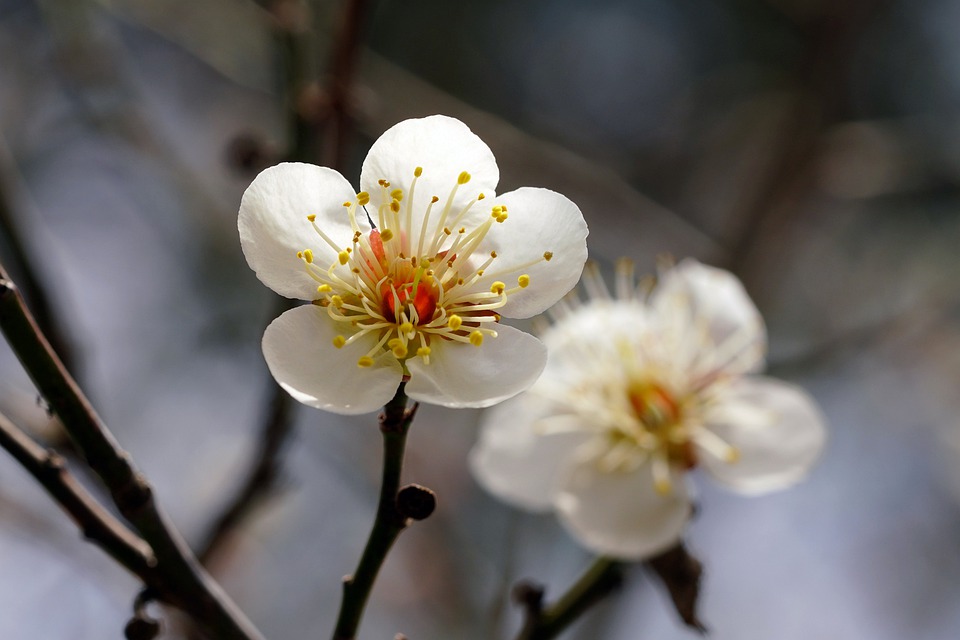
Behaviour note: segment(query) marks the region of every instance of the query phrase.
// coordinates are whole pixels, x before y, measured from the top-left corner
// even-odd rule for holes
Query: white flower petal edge
[[[692,512],[692,508],[682,477],[673,481],[674,491],[665,497],[656,491],[652,482],[650,464],[642,465],[633,470],[610,472],[598,470],[595,461],[585,461],[572,473],[564,490],[556,496],[556,508],[561,521],[576,539],[594,552],[626,560],[637,560],[649,557],[668,549],[679,541]]]
[[[711,377],[717,373],[741,374],[759,370],[763,364],[766,351],[766,330],[762,317],[740,282],[734,275],[724,270],[707,266],[692,259],[686,259],[674,266],[660,272],[657,285],[650,297],[650,306],[664,325],[664,332],[673,335],[675,340],[689,344],[691,336],[705,327],[710,349],[702,349],[691,354],[692,375]]]
[[[489,147],[460,120],[441,115],[401,121],[383,133],[369,150],[362,166],[360,182],[362,190],[370,193],[370,201],[374,208],[390,202],[389,189],[383,189],[378,181],[386,180],[394,187],[408,188],[417,168],[423,169],[416,185],[412,207],[413,229],[422,227],[423,214],[431,197],[438,196],[443,204],[461,172],[468,172],[471,176],[469,189],[459,189],[452,198],[452,209],[458,210],[465,206],[479,193],[485,193],[487,198],[493,198],[499,179],[499,171],[493,154]]]
[[[326,265],[336,261],[337,253],[325,243],[316,243],[317,237],[305,217],[315,215],[327,235],[342,245],[349,245],[353,232],[350,220],[344,212],[343,202],[353,200],[356,194],[348,181],[335,170],[302,163],[281,163],[260,173],[244,193],[239,211],[238,226],[242,248],[249,265],[264,284],[282,296],[304,300],[314,300],[317,284],[303,267],[296,253],[311,246],[319,261]]]
[[[470,454],[470,466],[475,477],[484,488],[504,500],[522,508],[535,511],[546,511],[553,507],[553,497],[559,490],[575,451],[590,436],[560,423],[568,421],[568,416],[551,416],[552,404],[533,395],[519,399],[511,399],[492,408],[484,417],[480,441]]]
[[[481,346],[451,342],[438,344],[431,354],[429,365],[419,358],[407,360],[410,377],[406,390],[407,396],[420,401],[455,408],[478,408],[487,407],[514,396],[532,385],[541,373],[546,362],[546,348],[538,339],[510,326],[498,324],[496,337],[484,340]]]
[[[496,204],[506,207],[509,218],[506,224],[493,226],[480,247],[482,254],[494,250],[498,255],[498,260],[480,282],[477,289],[488,289],[492,281],[499,280],[513,287],[522,275],[536,285],[518,296],[511,297],[500,311],[505,316],[515,318],[527,318],[542,312],[575,286],[581,275],[587,256],[586,241],[588,230],[580,209],[566,197],[551,190],[539,188],[522,188],[497,197]],[[544,247],[549,247],[548,258],[544,254]]]
[[[824,447],[827,433],[824,419],[812,398],[798,387],[771,378],[751,377],[736,381],[719,396],[720,400],[706,415],[709,429],[738,451],[738,461],[729,465],[714,457],[703,455],[702,464],[718,481],[742,493],[761,494],[791,486],[804,477]]]
[[[387,357],[378,358],[373,366],[362,369],[356,366],[357,359],[371,348],[376,339],[370,334],[338,350],[332,342],[337,330],[323,309],[314,305],[304,305],[285,312],[268,326],[263,337],[263,352],[271,373],[280,385],[297,400],[307,405],[344,414],[357,414],[375,411],[387,403],[394,395],[403,375],[402,367],[395,359]]]

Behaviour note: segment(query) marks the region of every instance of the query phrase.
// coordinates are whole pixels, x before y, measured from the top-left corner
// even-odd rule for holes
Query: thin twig
[[[199,564],[188,547],[155,500],[149,483],[135,468],[129,455],[122,449],[94,411],[90,403],[49,345],[26,306],[17,288],[0,265],[0,327],[17,356],[38,389],[58,416],[78,449],[109,490],[114,503],[127,521],[131,523],[153,550],[157,561],[157,570],[163,580],[163,589],[157,589],[160,599],[189,613],[212,638],[261,639],[261,635]]]
[[[6,416],[0,413],[0,445],[10,453],[44,488],[75,522],[85,538],[97,545],[119,563],[147,584],[155,583],[155,572],[156,560],[149,545],[135,534],[99,504],[68,470],[63,458],[53,451],[47,450],[34,441]]]
[[[416,403],[410,411],[406,409],[407,400],[402,383],[391,401],[385,406],[380,418],[380,429],[383,437],[384,449],[381,489],[374,524],[354,575],[344,578],[342,601],[333,636],[334,640],[354,640],[373,584],[391,546],[413,517],[421,519],[432,511],[432,507],[425,513],[409,513],[399,507],[398,498],[406,436],[417,409]]]
[[[544,607],[542,603],[544,592],[542,587],[524,582],[518,584],[514,591],[514,597],[525,609],[525,622],[516,640],[548,640],[556,637],[592,606],[622,585],[624,565],[616,560],[606,557],[599,557],[561,598],[551,605]]]

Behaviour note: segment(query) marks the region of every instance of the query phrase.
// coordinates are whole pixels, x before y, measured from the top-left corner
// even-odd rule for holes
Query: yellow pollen
[[[501,205],[497,205],[492,208],[491,217],[495,218],[499,217],[503,212],[503,208]]]
[[[389,229],[385,229],[380,233],[381,241],[387,242],[391,240],[394,236],[393,231]]]
[[[498,255],[496,251],[491,251],[490,256],[491,258],[495,258],[499,256]]]
[[[401,201],[403,197],[403,190],[401,189],[396,189],[390,193],[391,196],[394,200]]]
[[[339,252],[338,257],[339,263],[344,266],[349,260],[349,253],[344,250]]]
[[[342,307],[343,303],[341,296],[335,294],[330,297],[330,301],[334,306],[338,308]]]
[[[341,335],[338,335],[333,338],[332,342],[335,347],[339,349],[345,345],[346,341],[345,337]]]
[[[672,484],[668,479],[664,478],[660,478],[655,481],[655,488],[658,494],[662,496],[666,496],[670,494],[672,490]]]
[[[478,347],[483,343],[483,334],[479,330],[475,330],[469,334],[469,340],[472,345]]]
[[[458,179],[458,184],[462,185],[468,183],[471,178],[470,173],[464,171],[459,174]]]
[[[313,222],[315,221],[316,217],[316,215],[315,214],[311,214],[307,216],[308,221]]]
[[[459,234],[463,234],[466,232],[466,228],[465,227],[461,227],[458,231]]]
[[[452,233],[452,232],[448,227],[444,227],[443,229],[443,233],[447,235],[451,235]]]
[[[373,359],[369,356],[363,356],[357,360],[357,365],[360,367],[371,367],[374,363]]]
[[[423,346],[417,349],[416,355],[422,358],[430,355],[431,351],[430,347]]]
[[[393,338],[387,344],[396,358],[403,358],[408,355],[408,351],[407,347],[400,338]]]
[[[399,212],[400,208],[400,205],[398,200],[394,199],[390,204],[390,208],[394,213]]]
[[[501,294],[505,291],[505,283],[499,281],[495,281],[491,286],[490,290],[492,293]]]
[[[418,166],[417,168],[416,166],[414,173],[415,177],[420,177],[422,174],[423,168]]]
[[[451,314],[448,319],[448,326],[451,330],[455,331],[459,329],[462,324],[462,318],[455,314]]]
[[[485,199],[485,195],[484,193],[480,193],[477,198],[478,200],[482,200]]]
[[[378,184],[383,187],[388,187],[391,185],[390,184],[387,180],[383,179],[378,179]]]
[[[526,288],[530,283],[530,276],[526,274],[518,276],[518,285],[522,288]]]
[[[302,251],[298,251],[297,254],[298,259],[303,259],[303,253]]]
[[[433,196],[431,200],[434,204],[435,203],[439,201],[439,197],[437,196]]]
[[[309,264],[313,262],[313,255],[311,249],[307,249],[303,251],[303,259]]]
[[[342,206],[348,208],[352,206],[352,203],[348,201],[346,201],[342,203]]]
[[[413,324],[410,322],[403,322],[399,327],[399,331],[402,333],[410,333],[413,329]]]
[[[496,222],[501,223],[502,223],[508,218],[508,214],[505,212],[496,217]]]
[[[357,200],[359,205],[363,206],[369,203],[370,199],[370,194],[364,191],[357,194]]]
[[[553,255],[553,253],[549,251],[545,251],[543,255],[544,260],[548,261],[548,262],[552,259]]]
[[[317,292],[320,293],[327,293],[331,291],[332,291],[332,287],[330,285],[326,284],[322,284],[317,287]]]

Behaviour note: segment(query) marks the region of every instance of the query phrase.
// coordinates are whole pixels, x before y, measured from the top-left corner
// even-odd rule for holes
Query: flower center
[[[669,462],[688,470],[696,466],[697,462],[694,447],[688,432],[683,423],[682,408],[675,398],[662,386],[653,381],[632,382],[627,389],[628,399],[636,418],[643,426],[645,430],[656,438],[656,443],[663,452]]]
[[[496,338],[495,324],[501,319],[497,312],[509,298],[530,284],[529,275],[519,275],[516,287],[508,288],[491,269],[498,256],[496,252],[480,256],[477,250],[493,225],[504,223],[508,217],[506,206],[493,206],[489,217],[470,215],[485,197],[481,192],[462,208],[454,207],[456,192],[471,179],[467,172],[461,172],[441,209],[439,196],[433,196],[420,216],[413,216],[414,191],[422,170],[417,167],[408,194],[380,179],[382,205],[372,207],[369,194],[363,191],[344,205],[354,230],[351,246],[341,247],[318,227],[315,214],[307,216],[317,234],[337,252],[337,260],[326,269],[315,263],[310,249],[298,253],[311,277],[318,282],[316,301],[343,330],[332,342],[338,349],[372,333],[376,344],[357,361],[360,367],[372,366],[376,358],[389,353],[402,363],[411,357],[421,357],[426,365],[437,340],[466,343],[479,348],[486,337]],[[377,221],[377,228],[365,234],[357,223],[358,212]],[[519,270],[553,257],[548,251],[541,258],[526,265],[513,265],[502,273]]]

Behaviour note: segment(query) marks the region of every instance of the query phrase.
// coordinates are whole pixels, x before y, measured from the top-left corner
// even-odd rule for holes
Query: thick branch
[[[35,442],[4,415],[0,413],[0,445],[10,453],[44,488],[75,522],[86,539],[96,544],[123,566],[147,584],[154,583],[156,561],[151,548],[97,502],[66,468],[64,460],[56,453],[45,449]]]
[[[165,587],[157,593],[161,599],[188,612],[212,638],[232,638],[254,640],[262,637],[204,570],[154,499],[150,484],[135,470],[129,455],[123,451],[97,415],[89,402],[53,351],[26,307],[18,290],[0,265],[0,327],[17,356],[41,393],[58,416],[78,449],[109,490],[115,505],[153,549],[157,560],[157,571],[162,577]]]

